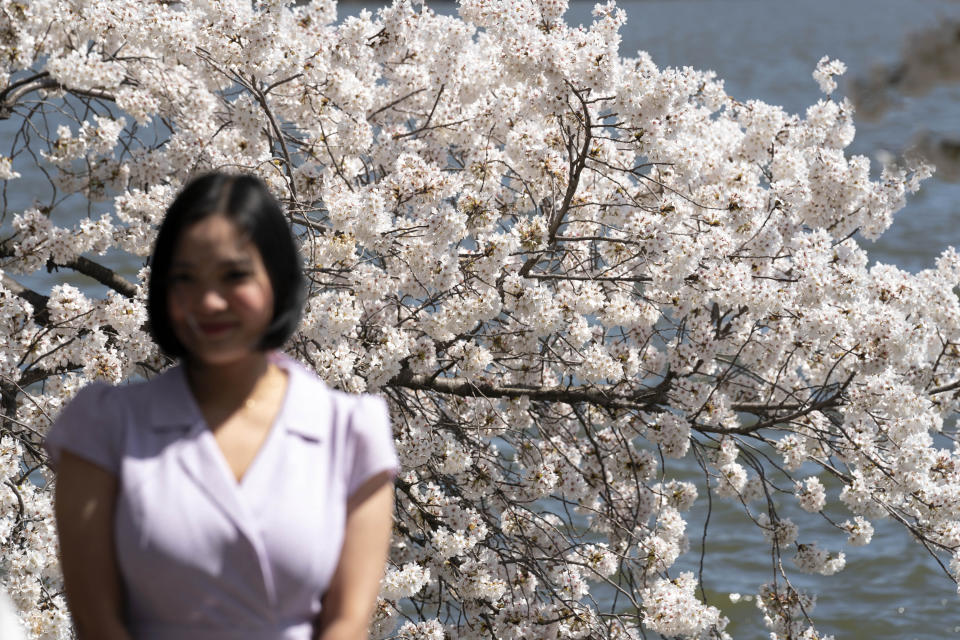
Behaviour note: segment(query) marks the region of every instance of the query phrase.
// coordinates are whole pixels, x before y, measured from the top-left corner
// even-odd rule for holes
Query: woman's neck
[[[220,365],[187,360],[184,365],[189,385],[198,404],[202,407],[211,407],[229,409],[239,406],[249,399],[257,395],[258,387],[269,383],[279,371],[278,367],[270,361],[265,352],[257,351],[242,360]]]

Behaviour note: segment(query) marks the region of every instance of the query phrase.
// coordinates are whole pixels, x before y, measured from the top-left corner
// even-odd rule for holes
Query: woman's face
[[[254,353],[273,316],[274,298],[269,276],[257,246],[224,215],[216,214],[207,217],[185,228],[175,246],[168,276],[168,309],[173,330],[192,360],[210,365],[224,365],[238,362]]]

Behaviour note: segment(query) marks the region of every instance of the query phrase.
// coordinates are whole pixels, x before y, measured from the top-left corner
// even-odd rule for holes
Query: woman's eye
[[[242,280],[247,278],[252,274],[248,271],[238,270],[234,270],[227,273],[227,278],[230,280]]]
[[[189,281],[190,277],[188,274],[178,273],[173,273],[168,276],[168,281],[173,284],[186,282]]]

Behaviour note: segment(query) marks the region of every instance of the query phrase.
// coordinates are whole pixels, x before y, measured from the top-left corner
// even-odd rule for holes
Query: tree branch
[[[41,324],[46,324],[48,317],[47,305],[49,298],[24,286],[4,273],[0,272],[0,285],[15,295],[27,301],[33,306],[34,312],[34,320]]]
[[[96,89],[79,89],[67,87],[49,76],[48,72],[42,72],[27,80],[11,84],[0,93],[0,120],[9,119],[13,113],[13,109],[22,97],[32,92],[45,89],[58,89],[82,96],[107,100],[115,102],[115,96],[108,92]]]
[[[405,389],[429,391],[464,397],[505,398],[528,397],[531,401],[562,402],[571,404],[584,402],[610,408],[641,410],[652,410],[666,401],[665,393],[666,389],[658,386],[643,393],[633,394],[615,394],[601,388],[593,387],[530,387],[517,385],[504,386],[487,383],[474,382],[458,377],[434,377],[427,375],[415,374],[405,369],[391,380],[388,385]]]
[[[587,160],[592,140],[591,121],[588,105],[578,91],[573,89],[574,93],[581,103],[583,115],[583,126],[584,136],[579,155],[573,160],[566,191],[560,207],[554,210],[547,235],[547,246],[553,246],[556,241],[556,237],[563,220],[569,209],[570,205],[579,185],[580,176]],[[539,261],[539,255],[534,255],[527,259],[518,272],[524,278]],[[571,141],[570,147],[574,146]]]
[[[129,298],[135,298],[137,286],[119,275],[113,270],[83,256],[79,256],[75,259],[64,263],[57,263],[49,259],[46,265],[49,271],[59,268],[68,268],[87,276]],[[0,258],[11,258],[16,256],[13,250],[4,244],[0,244]],[[14,286],[23,287],[11,280],[13,285],[6,287],[14,291]],[[43,304],[46,305],[46,297],[35,293],[34,295],[43,298]],[[26,297],[29,301],[36,306],[33,300]],[[3,284],[7,286],[5,279]]]
[[[370,113],[367,117],[367,121],[372,121],[373,118],[380,113],[393,107],[409,98],[426,90],[425,86],[424,88],[417,89],[385,105]]]
[[[137,286],[119,275],[111,269],[82,256],[75,259],[63,264],[49,263],[50,267],[66,267],[88,276],[102,284],[116,291],[127,298],[135,298]]]

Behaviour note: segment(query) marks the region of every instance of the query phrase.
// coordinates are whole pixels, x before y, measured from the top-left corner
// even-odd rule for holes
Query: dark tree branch
[[[76,259],[63,263],[59,263],[49,260],[47,264],[48,271],[60,268],[69,268],[89,277],[128,298],[135,298],[137,286],[124,278],[111,269],[80,255]],[[14,251],[4,243],[0,248],[0,258],[8,258],[15,257]],[[46,297],[42,296],[44,305],[46,305]],[[30,300],[36,308],[37,304]],[[22,286],[15,283],[18,288]]]
[[[560,207],[553,211],[547,235],[547,246],[552,247],[556,242],[556,237],[578,188],[581,174],[586,164],[592,141],[592,126],[588,104],[576,89],[572,90],[581,103],[582,111],[583,140],[579,153],[575,158],[571,158],[571,168],[567,187]],[[534,266],[539,262],[541,255],[537,254],[527,259],[518,272],[520,276],[526,277]],[[573,144],[571,139],[570,146],[572,150]]]
[[[7,88],[0,92],[0,120],[10,118],[14,108],[22,97],[32,92],[46,89],[59,89],[80,96],[115,101],[115,96],[108,92],[96,89],[87,90],[67,87],[49,76],[46,71],[24,81],[11,84]]]
[[[0,283],[6,289],[15,295],[27,301],[33,306],[34,312],[34,320],[41,324],[46,324],[48,317],[47,305],[49,298],[24,286],[4,273],[0,273]]]
[[[404,370],[389,382],[390,386],[414,390],[428,391],[463,397],[508,398],[528,397],[531,401],[575,403],[587,403],[610,408],[641,410],[653,410],[666,402],[665,388],[655,387],[643,393],[633,394],[615,394],[601,388],[591,387],[531,387],[516,385],[499,385],[473,382],[459,377],[434,377],[427,375],[414,374],[408,370]]]
[[[413,91],[383,106],[372,112],[367,116],[367,120],[370,121],[377,115],[393,107],[409,98],[426,90],[426,88],[422,88]]]
[[[116,291],[127,298],[135,298],[137,286],[122,277],[112,270],[83,256],[79,256],[75,260],[62,264],[51,263],[51,267],[66,267],[88,276],[102,284]]]

